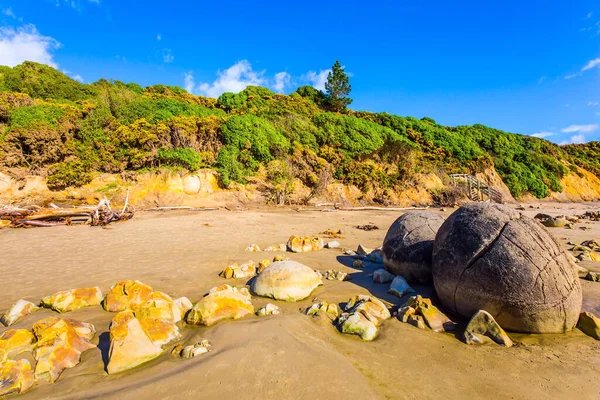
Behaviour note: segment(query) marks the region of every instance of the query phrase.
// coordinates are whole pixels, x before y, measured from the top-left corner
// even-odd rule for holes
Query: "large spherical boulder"
[[[321,274],[313,270],[307,266],[295,261],[279,261],[272,264],[263,270],[252,283],[251,288],[252,292],[260,296],[272,298],[277,300],[292,301],[296,301],[304,299],[309,296],[315,288],[322,284]]]
[[[431,261],[434,241],[436,233],[445,220],[436,213],[415,211],[406,213],[401,216],[391,225],[385,238],[382,249],[384,265],[387,270],[396,275],[400,275],[410,282],[426,283],[432,281],[431,270]]]
[[[447,310],[470,318],[480,310],[488,311],[505,330],[530,333],[560,333],[572,329],[577,322],[582,303],[582,291],[575,271],[567,255],[548,231],[539,223],[506,206],[486,203],[472,203],[461,208],[452,214],[439,229],[434,243],[432,268],[434,285],[440,301]]]

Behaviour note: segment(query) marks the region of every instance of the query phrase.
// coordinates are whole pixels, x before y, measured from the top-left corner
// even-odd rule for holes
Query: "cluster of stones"
[[[241,265],[237,263],[232,264],[225,268],[219,275],[220,276],[226,279],[244,279],[251,278],[259,274],[265,269],[273,262],[284,261],[289,261],[289,258],[283,255],[279,255],[274,257],[272,261],[267,259],[262,260],[257,264],[253,261],[249,261]]]
[[[351,279],[350,275],[349,274],[342,271],[327,270],[326,272],[322,274],[325,279],[328,280],[347,281]]]
[[[540,222],[540,223],[546,227],[552,228],[559,227],[564,227],[572,229],[574,223],[578,223],[579,219],[576,217],[569,217],[564,215],[553,217],[547,214],[539,213],[533,218]]]
[[[263,250],[257,245],[253,244],[246,248],[245,251],[250,252],[262,252],[260,251],[271,252],[288,251],[296,253],[319,251],[325,247],[325,244],[322,238],[318,236],[297,236],[293,235],[288,239],[287,244],[272,245],[267,247]],[[334,243],[331,248],[335,248],[335,243]]]
[[[401,322],[408,323],[421,329],[429,328],[435,332],[443,332],[452,331],[455,329],[455,325],[445,314],[440,311],[437,307],[433,306],[430,299],[423,298],[419,295],[413,296],[398,310],[397,317]]]
[[[189,359],[209,352],[212,345],[208,340],[203,340],[198,343],[191,345],[186,346],[180,345],[175,346],[171,352],[172,355],[182,357],[180,358]]]

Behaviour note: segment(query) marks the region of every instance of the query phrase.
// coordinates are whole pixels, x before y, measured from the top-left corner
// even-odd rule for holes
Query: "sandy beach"
[[[275,302],[281,309],[281,315],[265,317],[250,316],[240,320],[223,322],[211,327],[184,327],[182,343],[193,343],[202,338],[212,341],[212,352],[191,360],[182,360],[165,352],[161,357],[131,371],[110,376],[104,371],[108,346],[108,327],[113,316],[98,306],[81,309],[64,315],[94,324],[98,333],[92,342],[100,346],[83,354],[81,364],[64,372],[56,384],[38,383],[19,399],[129,398],[197,398],[366,399],[430,398],[595,399],[600,398],[600,343],[576,330],[564,335],[525,335],[508,333],[518,345],[507,349],[497,345],[467,346],[459,340],[465,320],[453,317],[460,325],[456,334],[423,331],[392,318],[384,323],[379,337],[374,342],[364,342],[354,336],[340,334],[327,318],[312,318],[301,313],[315,298],[339,304],[358,294],[376,295],[394,309],[406,301],[387,293],[388,284],[375,284],[369,276],[377,267],[352,268],[352,258],[343,255],[341,249],[325,249],[316,253],[288,254],[290,258],[323,272],[330,269],[351,273],[352,281],[326,281],[306,300],[295,303]],[[217,275],[230,263],[272,258],[279,253],[250,253],[243,250],[254,243],[262,247],[286,242],[290,235],[312,235],[328,229],[342,229],[341,248],[355,249],[359,243],[371,248],[380,247],[389,226],[402,213],[374,211],[298,212],[292,210],[260,209],[241,211],[139,213],[131,220],[104,228],[84,226],[1,230],[0,311],[6,310],[20,297],[38,304],[41,298],[59,290],[98,286],[105,292],[118,280],[137,279],[174,297],[187,296],[194,304],[212,287],[227,282]],[[600,223],[581,222],[573,229],[555,228],[549,229],[562,244],[600,237]],[[537,212],[572,215],[599,208],[593,203],[570,204],[536,203],[522,212],[532,218]],[[600,314],[600,284],[581,280],[584,298],[583,310]],[[30,328],[35,321],[55,313],[44,310],[26,317],[10,328]],[[435,299],[432,286],[412,286],[421,295]],[[380,230],[366,231],[356,229],[355,225],[376,224]],[[270,301],[253,296],[252,302],[257,309]],[[587,262],[580,265],[600,272],[600,263]],[[230,285],[243,286],[248,280],[227,280]],[[445,218],[455,209],[449,208],[440,212]]]

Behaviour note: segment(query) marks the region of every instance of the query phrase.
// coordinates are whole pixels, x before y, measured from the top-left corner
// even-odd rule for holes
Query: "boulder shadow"
[[[101,352],[102,359],[104,366],[104,370],[108,373],[107,368],[109,361],[110,338],[110,336],[109,332],[104,332],[99,335],[99,342],[97,347]]]

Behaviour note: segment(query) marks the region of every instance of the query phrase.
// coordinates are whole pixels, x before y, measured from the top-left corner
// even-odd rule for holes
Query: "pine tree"
[[[348,96],[352,90],[348,77],[340,63],[336,59],[336,61],[328,75],[325,87],[328,99],[328,106],[332,111],[339,112],[345,109],[353,101]]]

